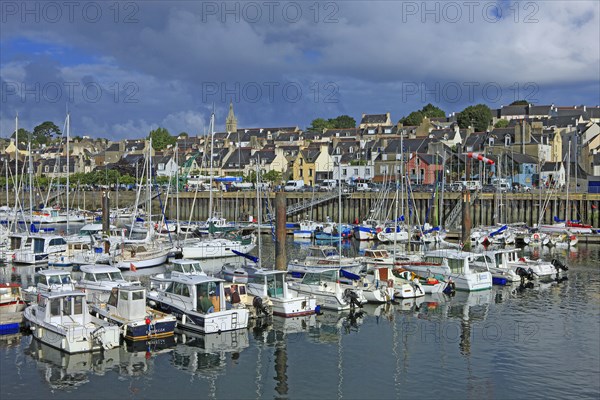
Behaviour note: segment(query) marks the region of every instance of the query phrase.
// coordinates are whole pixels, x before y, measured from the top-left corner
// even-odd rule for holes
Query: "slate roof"
[[[361,120],[361,124],[385,124],[387,121],[387,114],[366,114]]]

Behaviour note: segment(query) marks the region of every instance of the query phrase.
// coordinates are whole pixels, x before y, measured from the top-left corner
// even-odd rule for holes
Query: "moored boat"
[[[163,290],[153,290],[147,294],[148,304],[157,310],[173,314],[177,319],[179,328],[198,333],[214,333],[247,328],[249,317],[249,310],[242,308],[226,309],[226,301],[223,280],[218,278],[199,275],[192,276],[171,276],[169,285]]]
[[[95,315],[119,326],[123,337],[128,340],[148,340],[170,336],[174,334],[176,323],[176,317],[163,313],[146,306],[146,288],[137,285],[135,286],[114,287],[110,292],[109,300],[105,302],[96,301],[90,304],[90,312]]]
[[[120,335],[118,327],[93,316],[89,312],[84,293],[76,291],[68,291],[66,292],[40,292],[38,302],[26,308],[24,312],[24,317],[37,340],[68,353],[75,353],[111,349],[120,345]]]

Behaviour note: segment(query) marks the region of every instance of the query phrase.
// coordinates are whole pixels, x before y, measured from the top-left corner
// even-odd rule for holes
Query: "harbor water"
[[[525,250],[546,259],[559,258],[569,264],[568,279],[540,284],[533,288],[497,287],[487,291],[400,301],[394,304],[368,305],[354,312],[325,312],[321,315],[294,319],[275,318],[269,326],[254,326],[247,330],[204,336],[176,335],[174,339],[163,339],[133,346],[125,346],[100,353],[69,355],[41,344],[26,332],[0,338],[0,395],[1,399],[202,399],[206,398],[229,399],[315,398],[332,399],[397,399],[402,398],[495,399],[598,399],[600,395],[600,247],[589,245],[574,250]],[[0,281],[17,281],[26,286],[33,278],[34,268],[5,266],[0,269]],[[265,267],[274,265],[274,246],[265,234],[262,250]],[[300,257],[306,252],[306,244],[290,243],[287,247],[290,259]],[[124,273],[144,281],[150,273],[161,272],[163,268]],[[351,242],[344,251],[354,254],[360,250],[356,242]]]

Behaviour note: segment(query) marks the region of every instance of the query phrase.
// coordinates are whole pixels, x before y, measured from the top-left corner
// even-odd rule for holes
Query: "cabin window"
[[[110,298],[109,296],[108,304],[114,307],[118,306],[117,305],[117,289],[115,288],[114,287],[111,291]]]
[[[73,314],[75,315],[79,315],[83,314],[83,305],[84,297],[82,296],[78,296],[73,299],[74,307]]]
[[[120,271],[116,272],[109,273],[110,279],[114,281],[115,280],[123,280],[123,277]]]
[[[45,297],[41,297],[39,301],[38,300],[38,305],[41,307],[45,307],[47,302],[47,298]]]
[[[170,293],[175,293],[175,282],[171,282],[167,288],[166,287],[165,292]]]
[[[448,258],[448,265],[453,273],[461,273],[463,272],[464,260],[462,259],[454,259]]]
[[[62,283],[61,280],[60,276],[49,276],[48,279],[49,284],[52,285],[59,285]]]
[[[45,276],[41,275],[36,275],[34,280],[36,285],[42,284],[47,285],[46,278]]]
[[[106,280],[110,280],[110,275],[107,273],[97,273],[96,275],[96,279],[99,281]]]
[[[144,292],[142,291],[138,291],[136,292],[132,292],[132,300],[143,300],[144,298]],[[186,288],[188,291],[189,292],[189,290],[186,285]],[[189,295],[189,293],[187,294]]]
[[[186,297],[190,297],[190,291],[188,286],[186,285],[182,285],[181,290],[181,295]]]
[[[67,298],[63,298],[63,304],[62,311],[63,315],[67,315],[67,316],[72,314],[72,305],[71,300],[73,299],[69,297]]]
[[[127,301],[128,299],[128,292],[126,291],[122,291],[121,293],[120,291],[120,296],[119,296],[121,300]]]
[[[50,315],[53,316],[60,316],[60,299],[58,298],[56,299],[54,299],[50,300]]]
[[[83,279],[86,280],[91,281],[95,281],[95,279],[94,275],[89,273],[85,273]]]
[[[62,285],[63,284],[71,284],[71,280],[70,275],[65,275],[61,276]]]

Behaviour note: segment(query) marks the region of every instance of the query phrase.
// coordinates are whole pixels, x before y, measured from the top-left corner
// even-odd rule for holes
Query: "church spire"
[[[234,114],[232,101],[230,101],[229,111],[228,115],[226,119],[226,130],[228,133],[237,132],[237,119]]]

